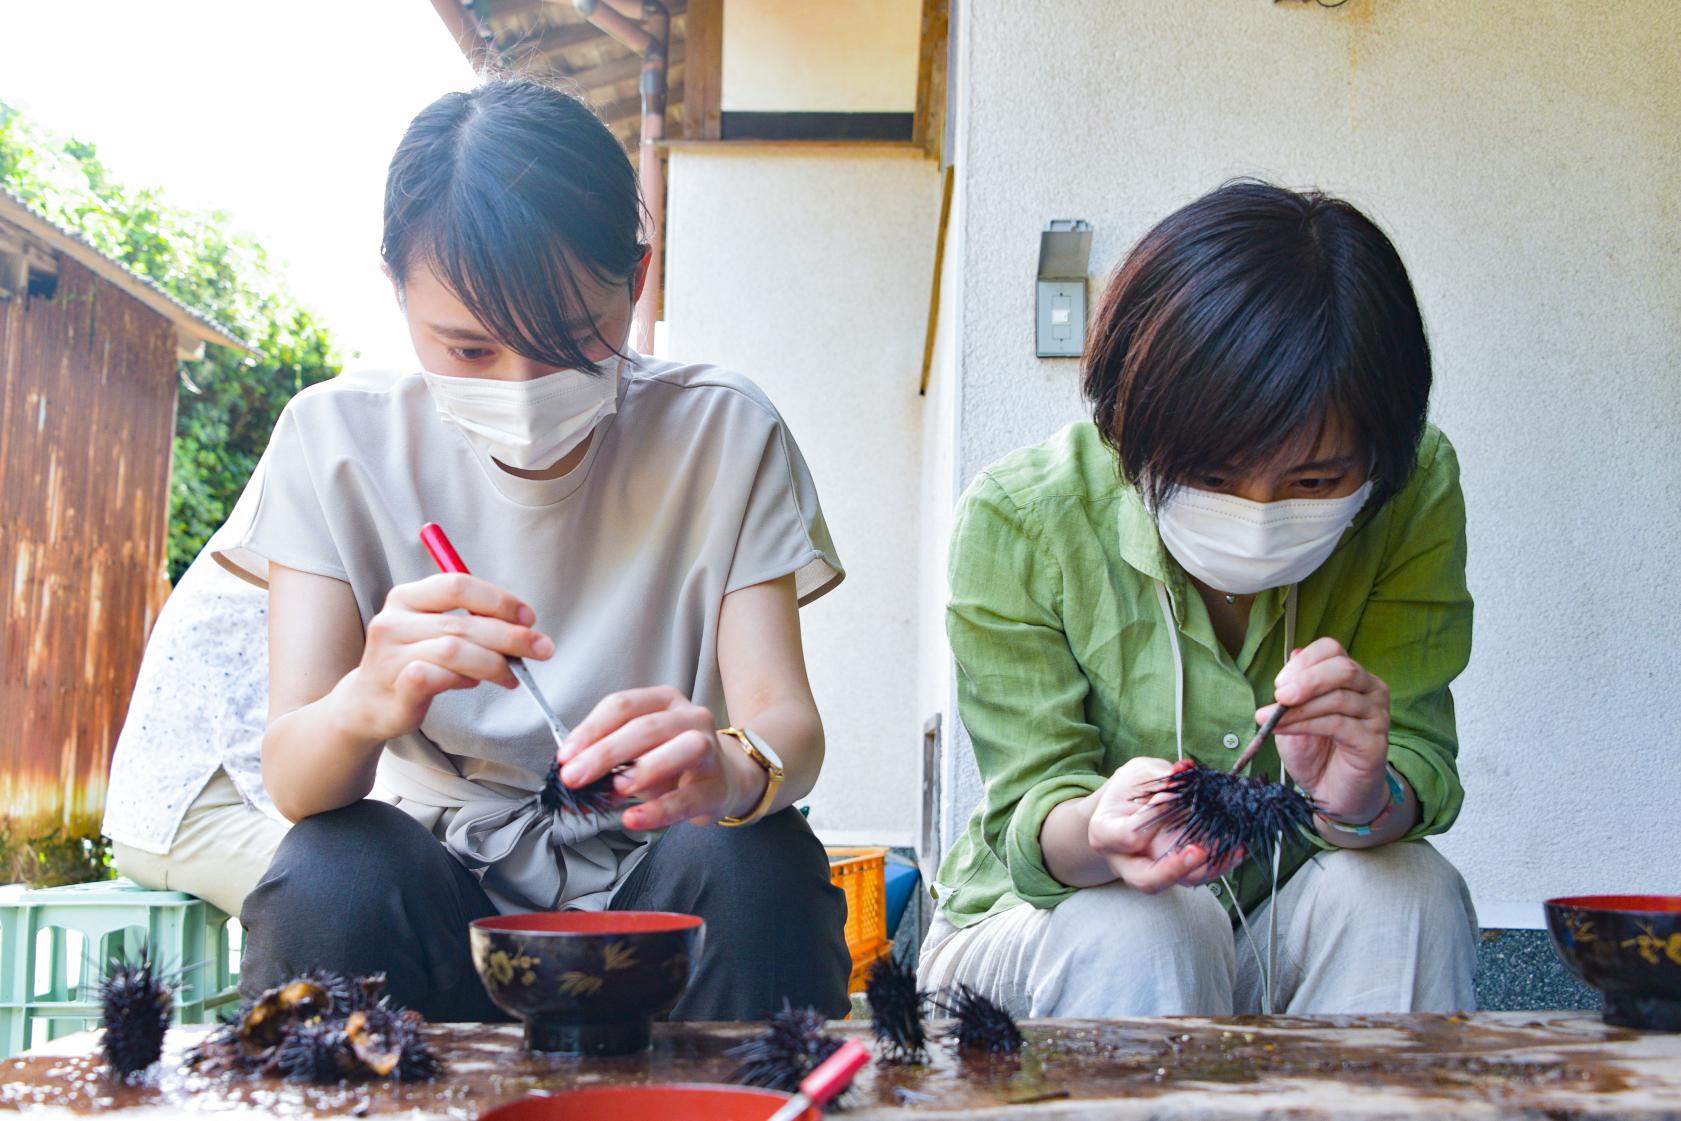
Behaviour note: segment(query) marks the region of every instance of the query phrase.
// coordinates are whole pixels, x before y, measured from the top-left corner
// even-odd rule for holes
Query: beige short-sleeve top
[[[384,386],[330,382],[303,390],[285,409],[272,437],[261,495],[248,533],[217,559],[260,584],[270,562],[348,582],[365,626],[393,587],[437,571],[417,533],[428,520],[442,525],[472,571],[523,598],[557,646],[552,659],[527,663],[561,720],[573,726],[611,691],[658,684],[674,686],[728,723],[715,646],[722,599],[734,590],[793,574],[802,605],[829,591],[844,577],[806,463],[778,413],[761,391],[743,376],[711,366],[660,361],[632,354],[621,369],[617,411],[598,425],[583,463],[560,480],[532,481],[508,475],[439,416],[422,375],[404,375]],[[484,686],[438,696],[419,730],[386,744],[379,779],[471,869],[503,910],[601,906],[640,855],[644,838],[619,830],[616,816],[554,821],[528,811],[555,749],[535,705],[522,692]]]

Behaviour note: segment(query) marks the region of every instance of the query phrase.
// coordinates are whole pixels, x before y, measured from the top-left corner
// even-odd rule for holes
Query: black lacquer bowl
[[[1604,1021],[1610,1025],[1662,1031],[1681,1031],[1681,896],[1581,896],[1549,899],[1544,906],[1555,950],[1574,975],[1604,995]]]
[[[470,938],[474,964],[493,1003],[524,1022],[526,1047],[539,1052],[596,1055],[628,1054],[649,1047],[652,1018],[671,1009],[686,988],[704,941],[704,921],[693,915],[657,912],[608,911],[541,913],[483,918],[471,923]]]

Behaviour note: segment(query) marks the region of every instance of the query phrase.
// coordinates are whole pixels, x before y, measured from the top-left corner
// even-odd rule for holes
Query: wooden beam
[[[955,166],[946,166],[943,176],[942,200],[937,232],[936,251],[933,270],[929,312],[926,330],[924,354],[918,395],[925,396],[930,383],[940,308],[944,261],[954,186]]]
[[[548,54],[597,39],[610,40],[602,31],[587,23],[586,22],[542,25],[534,29],[540,40],[540,50]],[[530,6],[534,8],[557,6],[545,3]],[[500,25],[504,22],[502,18],[494,18],[493,25]],[[502,17],[505,12],[498,10],[495,16]],[[572,9],[568,3],[564,9],[570,13]],[[515,13],[508,12],[509,17]]]
[[[460,0],[431,0],[436,12],[469,63],[475,67],[498,60],[494,39],[477,18]]]
[[[723,0],[687,0],[685,59],[687,74],[684,102],[684,140],[718,140],[721,134],[721,109]]]
[[[643,58],[627,51],[623,57],[613,59],[607,62],[565,73],[568,79],[588,88],[610,85],[638,77],[643,65]],[[564,69],[564,59],[550,56],[557,69]]]
[[[634,127],[639,135],[641,116],[641,98],[640,92],[609,102],[592,102],[597,113],[608,126],[615,129],[627,123]],[[681,89],[670,91],[673,96],[680,95]],[[585,91],[591,93],[595,91]]]
[[[615,81],[605,81],[593,80],[590,76],[597,68],[562,76],[562,80],[576,85],[588,96],[599,99],[606,96],[606,92],[634,80],[640,73],[640,59],[635,59],[639,66],[631,78],[622,78]],[[680,107],[684,89],[684,67],[679,65],[669,68],[667,82],[667,97],[668,111]],[[632,115],[640,119],[640,104]],[[633,87],[640,94],[639,83]]]
[[[917,91],[916,121],[913,138],[932,158],[941,159],[946,117],[948,57],[950,26],[950,0],[923,0]]]
[[[626,118],[640,119],[641,98],[639,93],[607,103],[595,103],[594,107],[598,115],[605,121],[609,123]]]

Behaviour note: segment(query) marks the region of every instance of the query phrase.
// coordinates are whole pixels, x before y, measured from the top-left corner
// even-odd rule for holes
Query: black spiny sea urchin
[[[332,1084],[344,1080],[356,1069],[358,1061],[340,1024],[321,1020],[313,1020],[289,1025],[274,1055],[274,1065],[291,1081],[319,1084]]]
[[[419,1081],[434,1078],[441,1071],[441,1064],[419,1030],[425,1021],[418,1012],[390,1007],[384,1003],[365,1010],[351,1013],[345,1023],[345,1033],[355,1057],[371,1072],[379,1077],[390,1077],[400,1081]]]
[[[589,813],[605,813],[617,807],[623,800],[614,787],[614,779],[617,772],[613,771],[582,787],[574,788],[566,786],[560,776],[559,761],[550,764],[540,796],[541,805],[552,813],[584,814]]]
[[[130,962],[113,957],[98,988],[104,1032],[100,1046],[110,1071],[120,1079],[126,1080],[150,1067],[161,1056],[165,1034],[169,1025],[173,1008],[172,990],[158,974],[148,949],[142,948],[137,961]]]
[[[443,1064],[423,1036],[424,1020],[418,1012],[397,1007],[384,995],[384,974],[348,978],[317,971],[272,989],[243,1007],[237,1018],[210,1036],[187,1056],[188,1066],[207,1074],[285,1075],[289,1080],[325,1084],[369,1077],[414,1081],[436,1078]]]
[[[1015,1020],[1007,1010],[968,985],[959,983],[939,1005],[956,1021],[947,1036],[955,1040],[960,1050],[1012,1055],[1023,1047],[1025,1040]]]
[[[771,1016],[763,1033],[726,1051],[728,1055],[739,1060],[741,1064],[731,1076],[732,1081],[740,1084],[793,1093],[806,1076],[841,1046],[841,1040],[826,1033],[827,1019],[813,1008],[794,1008],[785,1001],[783,1008]]]
[[[1220,771],[1192,758],[1185,761],[1151,787],[1151,794],[1165,792],[1173,796],[1156,808],[1155,819],[1163,828],[1180,831],[1176,849],[1194,844],[1204,848],[1211,866],[1221,866],[1241,851],[1268,867],[1281,833],[1286,843],[1298,839],[1313,826],[1314,803],[1288,783]]]
[[[890,955],[880,959],[870,970],[865,991],[872,1018],[872,1028],[877,1039],[884,1047],[884,1060],[891,1062],[919,1063],[926,1059],[926,1033],[924,1013],[931,994],[918,988],[914,972],[908,967],[896,961]]]

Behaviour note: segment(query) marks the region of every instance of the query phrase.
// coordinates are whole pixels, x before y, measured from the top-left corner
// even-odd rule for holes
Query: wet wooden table
[[[1574,1013],[1484,1013],[1460,1017],[1418,1016],[1327,1019],[1156,1019],[1113,1021],[1033,1021],[1023,1025],[1030,1044],[1020,1057],[969,1059],[938,1043],[923,1067],[868,1067],[853,1090],[847,1117],[857,1121],[1084,1121],[1088,1119],[1227,1119],[1548,1118],[1681,1120],[1681,1036],[1608,1029],[1593,1015]],[[458,1024],[429,1029],[447,1068],[438,1082],[420,1085],[358,1084],[334,1088],[303,1087],[271,1079],[207,1077],[182,1069],[181,1058],[208,1028],[172,1029],[165,1057],[143,1086],[112,1086],[93,1054],[98,1036],[86,1032],[0,1064],[0,1108],[51,1118],[114,1111],[123,1117],[390,1116],[467,1119],[520,1096],[591,1084],[726,1080],[735,1063],[723,1051],[754,1032],[745,1025],[658,1025],[653,1051],[630,1059],[586,1060],[534,1056],[522,1051],[517,1027]],[[864,1025],[835,1024],[837,1035],[865,1031]]]

